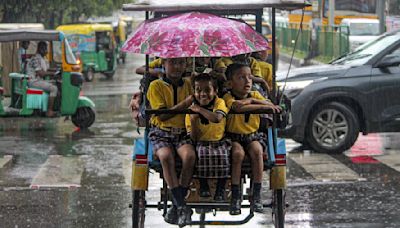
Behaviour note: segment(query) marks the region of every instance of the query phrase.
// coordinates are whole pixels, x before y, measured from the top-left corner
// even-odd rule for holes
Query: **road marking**
[[[362,133],[361,132],[357,140],[353,146],[346,153],[347,157],[367,156],[380,155],[383,153],[382,148],[383,150],[383,145],[382,140],[380,134],[374,134],[362,135]]]
[[[388,166],[400,172],[400,154],[387,154],[389,155],[374,156],[375,159]]]
[[[288,157],[297,163],[297,164],[301,166],[310,174],[317,180],[324,181],[333,181],[344,180],[348,181],[355,180],[364,180],[355,172],[337,160],[330,156],[325,154],[312,154],[294,153],[290,153]]]
[[[76,188],[81,186],[81,178],[84,168],[82,160],[79,156],[69,156],[67,157],[59,155],[50,155],[46,161],[40,169],[37,174],[33,179],[30,186],[31,189],[48,188]]]
[[[2,170],[2,169],[7,167],[11,165],[13,157],[12,155],[5,155],[2,157],[0,157],[0,170]]]

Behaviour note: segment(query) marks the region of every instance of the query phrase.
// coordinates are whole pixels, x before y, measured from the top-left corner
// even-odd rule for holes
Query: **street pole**
[[[334,13],[335,9],[335,0],[329,0],[329,24],[330,26],[334,26],[335,24],[335,17]]]
[[[379,19],[379,30],[380,34],[383,34],[385,31],[385,20],[386,22],[385,16],[386,0],[379,0],[381,1],[377,1],[377,12]]]

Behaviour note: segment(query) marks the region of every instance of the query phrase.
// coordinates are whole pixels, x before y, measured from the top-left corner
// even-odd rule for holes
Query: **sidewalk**
[[[313,65],[321,65],[325,64],[318,61],[312,59],[310,60],[305,61],[304,59],[300,59],[295,57],[293,57],[292,64],[293,66],[298,67]],[[285,62],[290,63],[291,55],[288,55],[290,54],[280,52],[279,54],[279,58],[280,60]]]

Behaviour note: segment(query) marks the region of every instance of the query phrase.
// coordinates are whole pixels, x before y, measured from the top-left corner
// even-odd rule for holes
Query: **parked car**
[[[353,51],[360,46],[365,43],[372,40],[377,38],[380,34],[379,29],[379,20],[377,19],[355,18],[346,18],[342,20],[340,25],[348,27],[348,30],[344,29],[344,30],[349,36],[350,50]]]
[[[292,138],[296,141],[307,144],[317,152],[335,153],[342,152],[350,148],[356,140],[360,132],[365,134],[375,132],[393,132],[400,131],[400,30],[395,32],[387,33],[364,45],[355,51],[339,58],[328,64],[295,69],[288,75],[284,93],[291,101],[291,113],[288,126],[280,134]],[[278,85],[283,89],[286,75],[278,74]]]

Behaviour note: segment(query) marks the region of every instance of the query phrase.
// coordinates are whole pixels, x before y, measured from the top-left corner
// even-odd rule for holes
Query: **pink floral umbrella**
[[[239,21],[199,12],[190,12],[163,18],[147,20],[140,24],[136,31],[129,37],[122,47],[122,51],[137,53],[148,54],[165,58],[191,57],[226,56],[232,56],[269,49],[268,41],[247,24]]]

